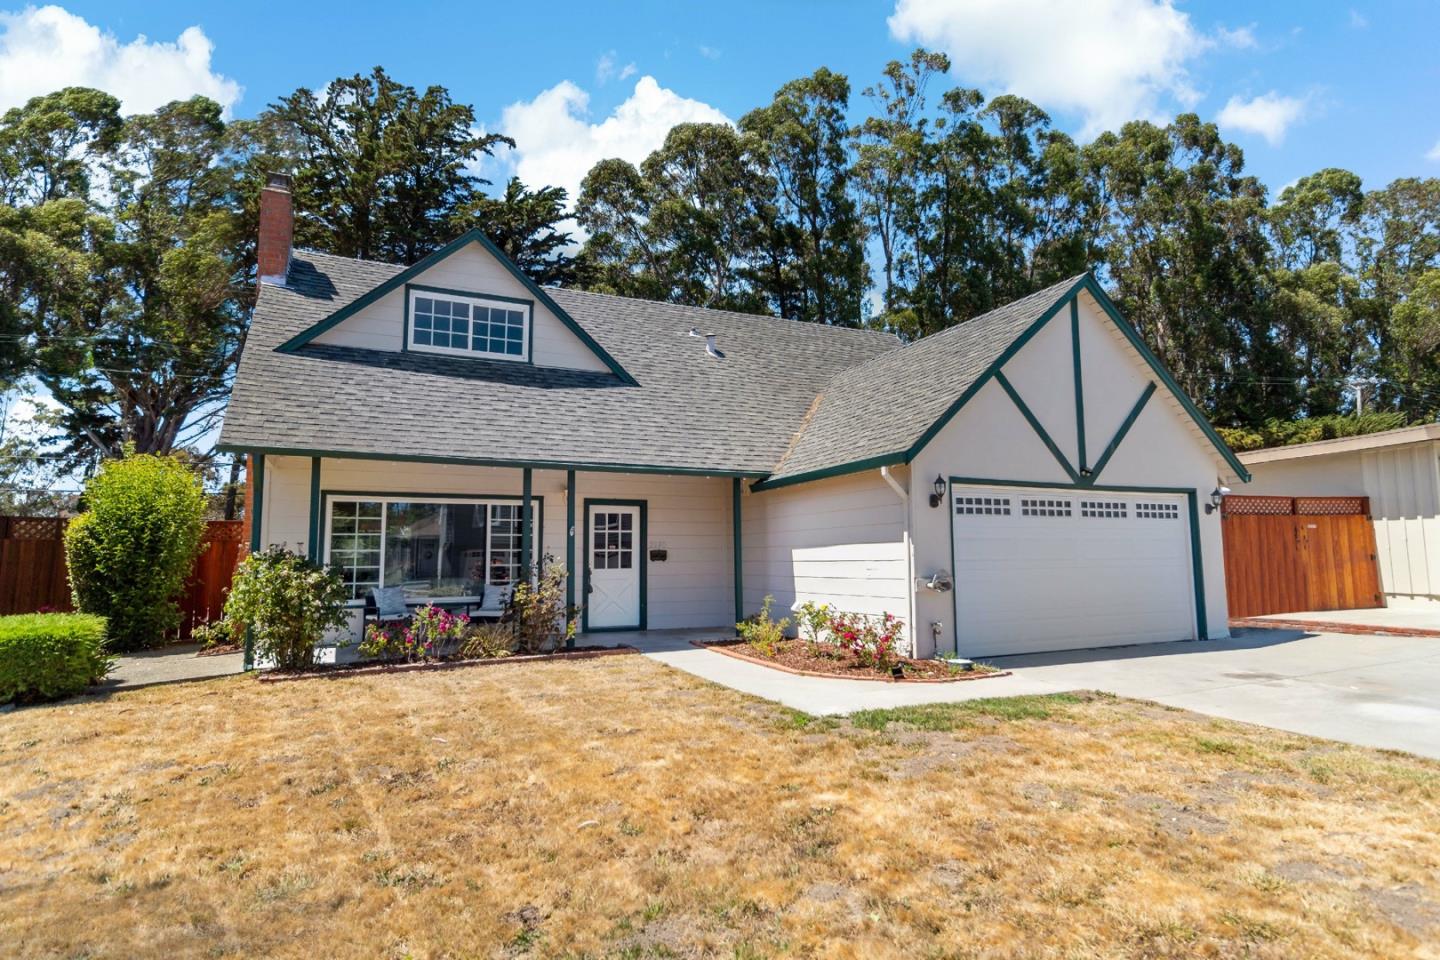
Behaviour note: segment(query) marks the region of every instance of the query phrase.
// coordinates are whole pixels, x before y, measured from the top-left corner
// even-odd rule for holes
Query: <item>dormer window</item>
[[[529,361],[533,301],[413,287],[409,291],[407,348],[412,350],[484,358]]]

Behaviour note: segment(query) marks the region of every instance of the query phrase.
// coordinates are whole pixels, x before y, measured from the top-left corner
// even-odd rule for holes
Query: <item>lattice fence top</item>
[[[203,538],[205,542],[243,542],[246,538],[247,530],[245,521],[237,520],[233,521],[209,521]]]
[[[1222,515],[1367,515],[1369,511],[1369,497],[1359,496],[1316,497],[1286,497],[1274,496],[1230,495],[1223,500]]]
[[[1297,497],[1295,513],[1303,515],[1364,515],[1369,513],[1368,497],[1358,496],[1341,496],[1337,497]]]
[[[57,540],[62,537],[66,519],[45,517],[6,517],[0,525],[5,531],[5,536],[10,539],[27,540]]]
[[[1222,515],[1289,515],[1294,513],[1294,498],[1287,497],[1271,496],[1229,495],[1222,502]]]

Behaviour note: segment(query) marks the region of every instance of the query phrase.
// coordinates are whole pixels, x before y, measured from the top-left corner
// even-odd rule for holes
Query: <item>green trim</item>
[[[1208,617],[1206,612],[1202,552],[1199,530],[1198,491],[1193,488],[1088,484],[1070,484],[950,476],[949,485],[1003,487],[1072,490],[1083,493],[1091,490],[1103,492],[1182,495],[1187,498],[1192,561],[1196,639],[1208,640]],[[953,609],[957,622],[954,633],[958,645],[959,593],[957,589]],[[952,527],[952,564],[954,555],[953,534],[954,516],[952,512],[949,519]]]
[[[319,545],[321,474],[322,457],[312,457],[311,459],[309,520],[308,555],[311,560],[318,560],[320,552]]]
[[[533,555],[532,527],[533,515],[533,477],[531,468],[526,468],[522,471],[521,546],[521,568],[527,580],[533,581],[535,575]],[[488,530],[487,532],[487,551],[488,549]]]
[[[567,648],[574,648],[574,639],[567,629],[573,620],[573,613],[575,606],[575,565],[576,561],[575,524],[575,506],[576,474],[574,470],[568,470],[566,477],[566,508],[567,512],[566,531],[566,592]]]
[[[412,283],[405,284],[401,351],[435,355],[516,363],[534,366],[534,300],[493,294],[472,292]],[[499,301],[527,307],[525,356],[521,357],[506,354],[484,353],[446,349],[427,349],[423,347],[412,347],[409,342],[410,330],[410,304],[415,293]]]
[[[751,492],[759,492],[822,479],[854,473],[866,469],[899,464],[905,462],[905,453],[902,451],[868,458],[837,466],[815,470],[776,479],[760,479],[751,484]]]
[[[1111,458],[1118,449],[1121,443],[1138,418],[1157,388],[1152,380],[1147,386],[1109,443],[1092,470],[1091,485],[1098,479]]]
[[[1039,333],[1084,284],[1089,274],[1079,280],[1048,308],[999,355],[951,405],[905,452],[905,462],[910,462],[950,421],[987,382],[1035,336]]]
[[[732,479],[732,541],[733,563],[733,584],[735,619],[737,623],[744,619],[742,529],[741,500],[742,496],[741,481],[738,477]]]
[[[1081,475],[1087,475],[1088,471],[1086,444],[1085,421],[1079,319],[1078,299],[1073,297],[1070,301],[1071,329],[1073,360],[1073,375],[1075,402],[1078,469]]]
[[[402,287],[427,270],[446,259],[472,242],[478,242],[563,323],[622,381],[635,387],[639,383],[538,285],[526,275],[479,229],[472,229],[408,268],[401,271],[282,344],[276,349],[282,352],[293,352],[341,322],[395,290]]]
[[[381,501],[415,502],[450,501],[466,502],[487,501],[523,501],[523,495],[505,494],[473,494],[429,493],[405,491],[347,490],[322,490],[320,496],[320,520],[322,528],[319,543],[320,548],[317,559],[328,565],[330,530],[325,520],[329,514],[330,501],[336,499],[371,499]],[[543,544],[544,516],[544,496],[540,495],[532,498],[538,505],[534,525],[536,539]],[[363,601],[350,601],[345,605],[352,608],[364,607]],[[489,532],[487,524],[486,541],[488,552]],[[522,537],[525,528],[522,521]]]
[[[1003,373],[998,369],[994,375],[996,381],[1006,393],[1073,483],[1078,483],[1081,479],[1079,474],[1070,464],[1067,459]]]
[[[299,448],[268,447],[259,448],[246,445],[220,444],[215,449],[224,452],[246,452],[259,451],[276,456],[322,457],[340,459],[418,463],[542,470],[576,470],[584,472],[611,473],[633,473],[715,477],[737,477],[759,479],[768,475],[763,471],[741,471],[717,468],[666,466],[639,464],[593,464],[568,461],[503,460],[423,455],[390,454]]]
[[[1250,482],[1251,474],[1237,458],[1192,400],[1179,386],[1170,373],[1148,347],[1135,329],[1123,316],[1092,274],[1087,274],[1083,281],[1085,287],[1136,349],[1213,445],[1234,473],[1244,482]]]
[[[264,453],[250,451],[249,458],[247,482],[251,484],[250,517],[250,552],[254,553],[260,551],[263,510],[264,476]],[[247,672],[254,669],[254,646],[253,629],[247,626],[243,646],[242,669]]]
[[[648,629],[648,502],[644,500],[601,498],[586,498],[583,503],[583,593],[587,601],[582,607],[582,631],[586,633],[613,632]],[[639,624],[635,626],[590,627],[588,622],[591,567],[589,545],[591,506],[623,506],[638,507],[640,521],[639,538],[635,546],[640,582]]]

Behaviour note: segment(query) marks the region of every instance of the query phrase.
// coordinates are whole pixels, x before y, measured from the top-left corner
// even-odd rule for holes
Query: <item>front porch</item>
[[[326,639],[326,647],[343,650],[362,639],[365,601],[373,589],[400,586],[411,604],[433,600],[484,615],[497,614],[522,573],[552,562],[565,568],[566,606],[579,609],[577,630],[593,642],[663,643],[671,631],[729,632],[744,613],[741,530],[743,477],[676,472],[482,465],[251,452],[251,549],[280,545],[340,568],[350,594],[351,620],[344,631]]]

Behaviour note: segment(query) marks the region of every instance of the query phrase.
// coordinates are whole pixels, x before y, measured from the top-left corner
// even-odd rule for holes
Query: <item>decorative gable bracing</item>
[[[755,484],[756,489],[767,489],[887,464],[909,463],[983,390],[1001,393],[1052,457],[1060,481],[1082,485],[1094,485],[1137,418],[1156,393],[1179,416],[1181,425],[1237,478],[1249,479],[1246,470],[1088,273],[1040,291],[997,310],[839,373],[812,405],[804,425],[771,476]],[[1135,391],[1119,408],[1113,381],[1087,393],[1084,374],[1086,356],[1101,348],[1097,339],[1087,349],[1081,325],[1089,326],[1128,355],[1127,376]],[[1023,365],[1032,374],[1016,373],[1010,362],[1023,350],[1031,357],[1041,353],[1048,362]]]

